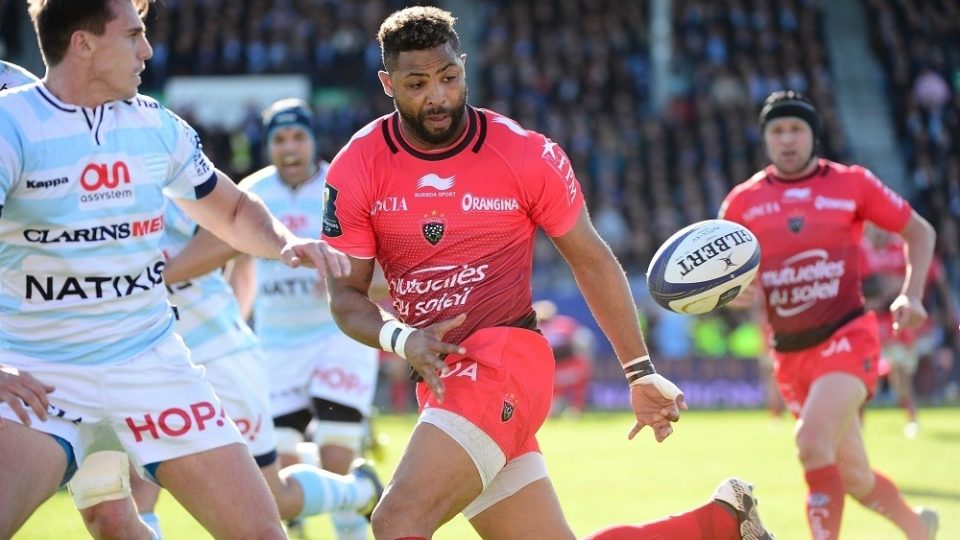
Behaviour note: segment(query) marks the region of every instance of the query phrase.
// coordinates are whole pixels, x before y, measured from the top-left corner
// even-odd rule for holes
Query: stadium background
[[[909,200],[939,231],[937,252],[946,270],[954,298],[935,297],[928,307],[938,329],[940,348],[922,361],[915,383],[924,404],[954,403],[958,400],[957,322],[944,319],[943,302],[956,302],[960,281],[960,6],[953,0],[545,0],[507,1],[444,0],[435,3],[455,12],[467,61],[470,102],[501,112],[561,143],[572,159],[598,229],[627,267],[658,366],[686,390],[690,404],[700,407],[754,407],[764,402],[755,358],[760,334],[749,314],[725,311],[702,317],[675,316],[657,307],[646,294],[642,273],[659,243],[685,224],[715,216],[726,190],[767,163],[755,121],[760,102],[772,90],[791,88],[809,94],[818,105],[825,123],[821,155],[844,163],[861,162]],[[169,104],[199,130],[209,157],[237,180],[265,164],[258,113],[266,102],[290,93],[306,98],[316,107],[319,153],[329,160],[356,129],[393,108],[375,78],[381,62],[375,36],[379,24],[391,11],[415,3],[396,0],[164,0],[153,7],[146,23],[154,50],[141,91]],[[540,238],[535,266],[536,297],[553,299],[563,313],[593,324],[566,268],[546,239]],[[0,55],[42,76],[42,66],[23,0],[0,0]],[[595,408],[624,408],[627,402],[625,384],[604,340],[599,339],[591,400]],[[890,404],[890,397],[881,393],[877,403]]]

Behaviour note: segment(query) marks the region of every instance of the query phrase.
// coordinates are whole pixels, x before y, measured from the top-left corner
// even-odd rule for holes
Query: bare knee
[[[845,464],[841,463],[839,466],[844,485],[847,493],[854,497],[859,499],[867,496],[873,488],[875,480],[873,471],[867,466],[861,466],[858,464]]]
[[[287,540],[288,537],[282,527],[278,523],[277,525],[271,524],[261,525],[258,529],[251,530],[244,538],[255,538],[265,540]]]
[[[430,537],[439,526],[440,519],[435,512],[430,512],[437,509],[428,505],[412,504],[411,498],[396,496],[390,496],[397,492],[389,489],[376,507],[371,517],[371,524],[375,538],[393,538],[399,536],[419,536]]]
[[[140,539],[149,540],[151,535],[145,524],[140,521],[132,503],[128,500],[101,503],[94,506],[80,511],[87,529],[93,537],[101,540],[118,539]]]
[[[811,426],[808,422],[800,425],[795,435],[795,441],[798,453],[798,457],[805,470],[810,470],[826,466],[835,463],[836,455],[835,443],[821,431]]]

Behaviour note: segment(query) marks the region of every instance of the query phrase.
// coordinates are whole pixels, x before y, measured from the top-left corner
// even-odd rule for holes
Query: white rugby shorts
[[[309,392],[310,396],[320,398],[357,409],[365,416],[369,416],[375,393],[379,366],[379,351],[354,340],[345,334],[337,332],[326,339],[312,350],[315,355],[315,366],[310,383]]]
[[[262,352],[257,348],[253,348],[210,361],[202,365],[206,370],[206,377],[221,400],[228,417],[232,419],[243,437],[253,456],[262,456],[276,449],[276,438],[270,406],[269,391],[265,383],[269,378]]]
[[[0,356],[0,363],[31,373],[37,380],[56,388],[48,396],[51,404],[47,422],[42,422],[30,410],[31,428],[63,438],[72,444],[79,464],[91,443],[91,434],[106,429],[114,433],[137,467],[164,461],[243,441],[237,427],[225,414],[220,400],[204,376],[204,369],[191,363],[188,350],[179,336],[171,335],[153,348],[123,362],[99,365],[75,365],[46,362],[6,352]],[[0,403],[0,417],[20,423],[13,411],[4,403]]]
[[[310,407],[311,397],[320,398],[357,409],[365,415],[369,414],[373,401],[379,365],[379,351],[366,346],[339,332],[334,332],[315,342],[287,348],[265,347],[263,351],[270,379],[270,405],[272,416],[277,417]]]

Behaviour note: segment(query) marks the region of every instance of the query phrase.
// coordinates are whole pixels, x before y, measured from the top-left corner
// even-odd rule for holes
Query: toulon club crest
[[[424,239],[433,246],[437,246],[444,236],[446,221],[444,215],[434,211],[428,215],[427,214],[421,224],[421,229]]]

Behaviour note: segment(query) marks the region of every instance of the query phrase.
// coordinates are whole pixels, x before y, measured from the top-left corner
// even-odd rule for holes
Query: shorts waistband
[[[809,348],[826,341],[836,330],[864,314],[865,310],[862,306],[849,312],[837,320],[805,331],[793,333],[774,333],[773,346],[776,351],[781,353],[794,352]]]

